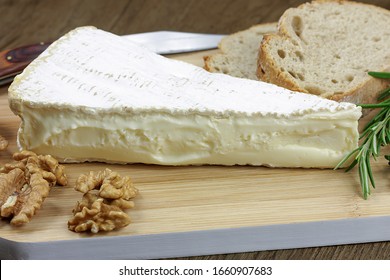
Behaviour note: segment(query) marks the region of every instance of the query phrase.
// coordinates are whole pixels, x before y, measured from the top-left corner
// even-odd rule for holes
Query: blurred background
[[[75,27],[90,25],[118,34],[126,34],[158,30],[175,30],[196,32],[219,33],[226,34],[245,29],[254,24],[277,21],[285,9],[306,2],[302,0],[158,0],[40,0],[0,0],[0,49],[8,48],[43,41],[52,41]],[[362,0],[361,2],[373,4],[390,9],[390,0]]]

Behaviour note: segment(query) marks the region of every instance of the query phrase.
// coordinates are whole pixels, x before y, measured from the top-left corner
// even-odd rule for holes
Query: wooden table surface
[[[87,0],[83,1],[75,0],[0,0],[0,50],[43,41],[52,41],[74,28],[80,26],[91,25],[118,34],[125,34],[161,30],[177,30],[181,31],[226,34],[245,29],[254,24],[277,21],[285,9],[295,6],[306,1],[298,0],[196,0],[117,0],[113,1],[101,0]],[[194,257],[181,259],[296,259],[390,259],[390,241],[373,243],[284,250],[268,251]],[[364,2],[373,4],[390,9],[390,0],[365,0]],[[0,94],[6,94],[7,87],[0,87]]]

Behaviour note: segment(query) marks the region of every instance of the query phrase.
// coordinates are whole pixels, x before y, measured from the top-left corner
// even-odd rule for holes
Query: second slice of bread
[[[265,35],[262,41],[259,54],[257,73],[259,79],[294,90],[319,95],[323,97],[339,101],[347,101],[355,103],[369,103],[376,102],[377,93],[389,86],[389,81],[372,78],[368,75],[367,71],[390,71],[390,14],[389,10],[371,5],[347,1],[320,0],[303,4],[296,8],[291,8],[285,11],[279,21],[278,30],[276,34]]]
[[[257,80],[256,74],[258,51],[263,35],[270,33],[276,32],[277,28],[277,23],[265,23],[261,24],[255,25],[245,30],[234,33],[223,38],[219,44],[219,53],[207,56],[204,57],[205,69],[211,72],[223,73],[240,78],[247,78]]]

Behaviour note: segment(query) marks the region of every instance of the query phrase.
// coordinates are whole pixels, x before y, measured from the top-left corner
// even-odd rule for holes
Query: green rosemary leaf
[[[369,183],[368,179],[366,161],[364,160],[359,162],[359,175],[360,181],[362,188],[363,195],[364,199],[367,199],[369,192]]]
[[[345,156],[344,157],[336,166],[334,169],[335,170],[341,168],[349,159],[350,158],[359,150],[360,150],[360,148],[356,148]]]
[[[347,172],[348,172],[352,169],[357,165],[359,161],[356,159],[351,163],[351,165],[344,171]]]
[[[374,133],[371,139],[371,144],[370,146],[371,150],[371,154],[372,154],[374,158],[378,155],[378,148],[377,137]]]
[[[367,73],[372,76],[372,77],[386,79],[390,79],[390,73],[384,72],[379,72],[371,71]]]
[[[369,177],[372,187],[375,188],[375,183],[374,178],[372,172],[372,170],[370,162],[370,158],[368,155],[366,158],[366,164]]]
[[[368,138],[371,133],[372,135],[372,129],[376,124],[376,122],[372,123],[368,123],[361,134],[360,135],[359,139],[361,139]]]
[[[380,137],[382,144],[382,145],[386,146],[388,144],[388,140],[386,136],[386,129],[382,129],[381,134],[380,132]]]
[[[364,128],[364,132],[363,133],[367,132],[368,133],[371,126],[375,125],[375,124],[384,119],[386,115],[389,111],[387,107],[387,110],[385,109],[380,110],[365,126]]]
[[[359,104],[359,106],[361,106],[363,108],[385,108],[389,106],[390,105],[386,104],[379,103],[377,104]]]
[[[386,145],[390,144],[389,141],[390,143],[390,122],[388,122],[388,124],[384,130],[385,130],[386,143],[387,143]]]
[[[390,88],[384,90],[379,94],[378,101],[380,101],[384,100],[390,97]]]

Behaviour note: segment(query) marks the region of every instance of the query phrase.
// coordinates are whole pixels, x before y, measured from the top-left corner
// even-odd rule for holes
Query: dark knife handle
[[[0,52],[0,85],[6,84],[12,81],[14,76],[18,74],[30,63],[52,43],[45,43],[41,43],[32,45],[24,46],[13,49]]]

